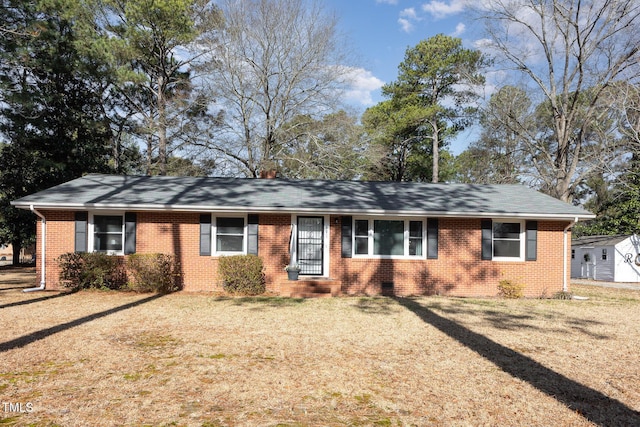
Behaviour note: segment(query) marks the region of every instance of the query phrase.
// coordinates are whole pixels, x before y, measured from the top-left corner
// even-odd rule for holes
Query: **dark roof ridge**
[[[360,179],[354,179],[350,180],[342,179],[314,178],[289,178],[285,177],[271,178],[240,177],[234,176],[186,176],[164,175],[149,175],[135,174],[127,175],[96,173],[89,173],[84,175],[80,178],[91,177],[115,177],[138,178],[161,179],[190,179],[233,180],[271,182],[319,182],[342,183],[361,183],[411,185],[426,185],[435,186],[439,185],[448,186],[480,186],[491,187],[496,186],[505,187],[509,186],[516,187],[531,188],[524,184],[514,183],[497,183],[493,184],[481,183],[469,183],[441,182],[435,183],[428,181],[395,181]]]

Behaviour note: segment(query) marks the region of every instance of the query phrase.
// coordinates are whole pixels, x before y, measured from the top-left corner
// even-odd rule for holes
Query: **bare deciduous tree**
[[[223,154],[234,165],[238,173],[253,177],[259,176],[260,171],[280,163],[287,152],[286,137],[282,136],[282,130],[304,114],[318,121],[324,115],[335,111],[343,85],[349,75],[350,69],[343,66],[342,46],[337,37],[336,20],[325,12],[319,3],[299,0],[228,0],[221,4],[225,19],[225,26],[212,42],[217,48],[209,73],[209,84],[217,106],[223,110],[224,129],[211,144],[211,148]]]
[[[538,102],[549,106],[551,121],[548,133],[523,134],[534,156],[530,156],[544,188],[554,196],[565,201],[571,201],[579,184],[593,171],[611,160],[610,154],[617,152],[606,145],[609,140],[603,133],[608,130],[598,128],[600,123],[608,122],[610,113],[604,101],[609,87],[620,81],[635,82],[640,78],[640,34],[637,30],[640,20],[640,2],[625,0],[503,0],[486,3],[482,11],[487,27],[490,40],[487,44],[508,67],[523,74],[541,97]],[[529,130],[530,126],[523,126],[522,130]]]
[[[492,95],[480,117],[481,132],[478,140],[471,143],[467,149],[457,157],[457,180],[463,182],[496,184],[511,184],[525,182],[529,179],[525,160],[526,154],[523,133],[531,133],[525,129],[532,129],[535,119],[532,113],[531,101],[524,91],[512,86],[505,86]]]

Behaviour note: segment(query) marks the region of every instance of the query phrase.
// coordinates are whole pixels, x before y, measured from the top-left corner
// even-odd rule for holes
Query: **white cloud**
[[[447,2],[438,0],[433,0],[429,2],[422,5],[422,10],[432,15],[434,18],[439,19],[443,18],[462,12],[465,8],[469,0],[451,0]]]
[[[414,8],[406,8],[400,12],[400,16],[403,17],[410,19],[417,20],[419,19],[416,12]]]
[[[457,37],[463,34],[466,30],[466,25],[463,23],[458,23],[455,30],[452,34],[453,37]]]
[[[403,18],[399,18],[398,21],[399,25],[400,24],[402,31],[409,33],[414,30],[414,25],[408,20]]]
[[[372,105],[374,102],[371,93],[379,89],[384,85],[383,81],[376,77],[369,71],[362,68],[349,68],[347,72],[348,87],[345,92],[345,97],[347,101],[360,104],[364,106]]]
[[[398,4],[398,0],[376,0],[376,3],[379,3],[392,5],[396,5]]]
[[[414,8],[406,8],[400,12],[398,22],[400,24],[402,31],[408,33],[414,30],[414,22],[420,21],[421,19]]]
[[[475,40],[473,44],[474,48],[481,50],[493,48],[491,47],[495,44],[494,43],[491,39],[485,38],[481,38],[483,39],[479,39]]]

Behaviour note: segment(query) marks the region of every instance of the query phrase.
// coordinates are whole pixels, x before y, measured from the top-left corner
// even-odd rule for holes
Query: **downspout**
[[[30,210],[42,219],[42,229],[41,238],[42,242],[41,257],[41,277],[40,286],[32,288],[24,289],[23,292],[29,292],[40,291],[45,290],[46,276],[46,218],[39,212],[35,209],[33,205],[30,205]]]
[[[567,260],[568,244],[568,239],[567,241],[568,234],[568,230],[574,226],[578,222],[579,218],[575,217],[573,221],[572,221],[564,228],[563,237],[563,292],[568,292],[567,273],[567,266],[568,258]]]

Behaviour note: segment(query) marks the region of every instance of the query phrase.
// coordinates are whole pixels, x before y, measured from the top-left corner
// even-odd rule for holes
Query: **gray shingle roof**
[[[32,205],[37,209],[117,209],[140,210],[279,212],[304,213],[378,214],[459,216],[551,218],[564,219],[577,217],[582,219],[594,217],[589,212],[520,185],[435,184],[428,183],[265,179],[190,177],[159,177],[100,175],[92,174],[25,197],[11,203],[18,207],[28,208]]]
[[[572,239],[571,243],[573,247],[591,246],[614,246],[632,236],[630,235],[598,235],[594,236],[585,236],[578,238]]]

